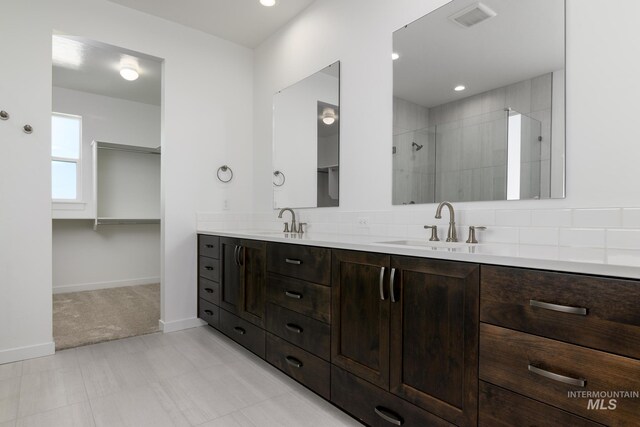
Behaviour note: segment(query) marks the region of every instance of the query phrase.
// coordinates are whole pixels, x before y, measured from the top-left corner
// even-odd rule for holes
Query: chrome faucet
[[[443,206],[447,206],[449,210],[450,216],[449,228],[447,235],[446,242],[458,242],[457,235],[455,224],[455,214],[453,206],[450,202],[444,201],[438,205],[435,217],[437,219],[442,219],[441,213]]]
[[[285,211],[289,211],[290,212],[292,217],[291,224],[291,230],[289,230],[289,224],[285,222],[283,232],[288,233],[290,232],[293,233],[299,232],[297,230],[295,215],[294,211],[290,208],[282,208],[279,213],[278,218],[282,218],[282,216]]]

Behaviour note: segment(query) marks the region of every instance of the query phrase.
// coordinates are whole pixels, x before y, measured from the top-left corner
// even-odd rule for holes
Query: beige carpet
[[[57,294],[53,294],[53,332],[56,350],[60,350],[90,344],[157,332],[160,315],[160,284],[152,284],[90,291]]]

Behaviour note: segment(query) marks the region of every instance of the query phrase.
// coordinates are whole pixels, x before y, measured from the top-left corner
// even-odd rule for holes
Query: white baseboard
[[[61,285],[53,287],[53,293],[55,294],[84,291],[113,288],[129,286],[144,285],[149,284],[160,283],[160,277],[148,277],[146,278],[134,279],[115,281],[103,282],[87,283],[83,284]]]
[[[55,353],[55,343],[53,341],[45,343],[3,350],[0,350],[0,365],[7,363],[51,355]]]
[[[166,322],[159,320],[159,328],[165,333],[173,332],[181,330],[188,329],[205,325],[207,323],[199,318],[193,317],[194,318],[181,319],[181,320]]]

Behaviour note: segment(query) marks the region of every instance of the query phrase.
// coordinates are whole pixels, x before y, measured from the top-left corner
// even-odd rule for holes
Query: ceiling
[[[564,68],[564,2],[556,0],[481,0],[496,12],[496,16],[469,28],[464,28],[448,19],[450,15],[476,2],[471,0],[454,0],[422,18],[395,32],[393,38],[393,50],[401,56],[393,64],[394,96],[429,108]],[[457,93],[452,89],[459,84],[465,85],[467,89]]]
[[[278,0],[274,7],[263,7],[258,0],[184,0],[180,1],[170,0],[109,0],[109,1],[194,28],[253,49],[257,46],[304,9],[315,0]]]
[[[54,35],[52,56],[53,68],[53,86],[76,90],[149,104],[160,105],[161,99],[161,75],[162,63],[160,59],[122,48],[79,37],[70,36]],[[128,81],[122,78],[119,73],[120,69],[124,65],[128,65],[137,69],[140,77],[134,81]]]

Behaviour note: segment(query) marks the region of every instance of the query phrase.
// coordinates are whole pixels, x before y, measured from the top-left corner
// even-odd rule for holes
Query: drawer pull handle
[[[215,269],[211,266],[205,266],[204,268],[209,271],[211,271]]]
[[[205,244],[206,248],[214,248],[214,245],[212,244],[206,244],[206,246]]]
[[[584,316],[587,315],[587,308],[581,307],[577,307],[561,305],[544,302],[536,300],[530,300],[530,306],[560,312],[571,314],[582,315]]]
[[[203,289],[206,291],[204,292],[211,293],[209,294],[214,293],[213,289],[209,288],[208,288]]]
[[[285,262],[289,264],[297,265],[301,265],[303,261],[295,259],[285,258]]]
[[[380,268],[379,285],[380,298],[383,302],[385,300],[384,289],[384,276],[385,268],[384,266]]]
[[[238,334],[242,335],[246,334],[246,330],[240,327],[234,327],[234,329]]]
[[[302,294],[295,292],[289,291],[285,291],[285,295],[290,298],[296,299],[300,299],[302,298]]]
[[[535,366],[531,364],[529,364],[527,369],[531,372],[546,378],[549,379],[567,384],[579,387],[586,387],[586,381],[585,379],[569,377],[554,373],[544,369]]]
[[[288,323],[285,325],[287,329],[293,332],[300,334],[303,332],[303,328],[300,327],[300,326],[290,323]]]
[[[294,357],[290,356],[286,356],[285,359],[288,364],[296,368],[301,368],[303,365],[303,363],[299,360]]]
[[[210,316],[214,314],[213,313],[211,310],[204,310],[204,313]]]
[[[399,426],[403,425],[404,421],[399,415],[392,411],[388,409],[381,406],[376,406],[373,411],[380,417],[386,421],[392,424]]]

